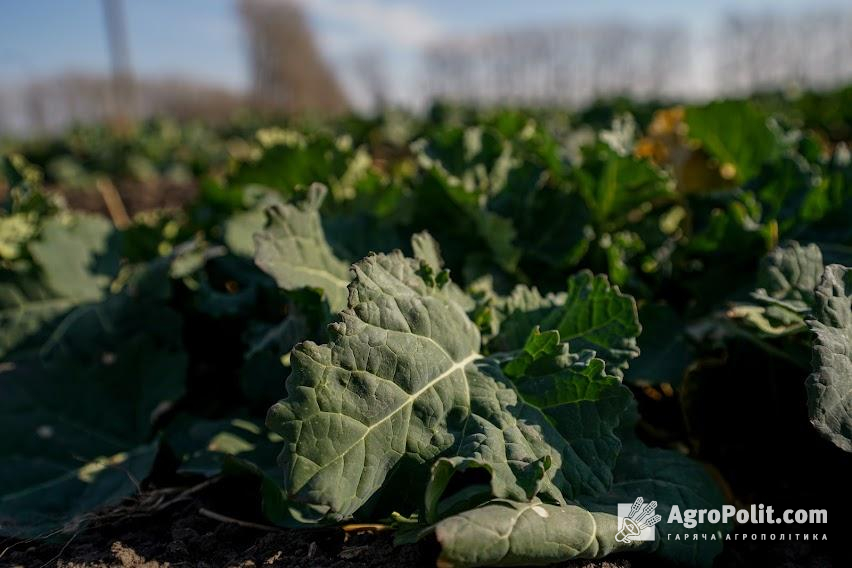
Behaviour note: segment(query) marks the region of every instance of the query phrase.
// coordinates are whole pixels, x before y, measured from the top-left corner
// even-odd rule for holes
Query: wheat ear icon
[[[638,497],[634,502],[627,517],[623,519],[622,529],[616,534],[616,540],[625,543],[629,542],[638,537],[643,529],[656,525],[661,520],[661,516],[653,514],[657,505],[657,501],[651,501],[643,507],[644,501],[642,497]],[[647,515],[654,515],[649,517]]]

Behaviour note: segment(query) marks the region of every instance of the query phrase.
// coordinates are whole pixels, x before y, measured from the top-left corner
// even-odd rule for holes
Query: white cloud
[[[360,39],[357,43],[384,44],[388,43],[409,49],[418,48],[435,40],[443,33],[443,25],[426,11],[413,4],[387,3],[376,0],[298,0],[312,15],[345,30],[345,35]],[[338,38],[337,42],[340,44],[344,41]]]
[[[317,43],[337,72],[355,107],[367,108],[369,101],[364,96],[365,85],[357,70],[352,66],[354,57],[367,52],[375,52],[380,56],[376,63],[383,66],[387,82],[385,94],[391,101],[408,105],[421,98],[419,73],[421,52],[424,47],[436,41],[446,33],[446,26],[426,9],[410,1],[388,0],[291,0],[301,5],[312,22]]]

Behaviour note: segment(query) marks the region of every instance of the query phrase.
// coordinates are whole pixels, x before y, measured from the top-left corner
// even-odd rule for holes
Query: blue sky
[[[489,0],[302,0],[321,48],[350,85],[355,78],[345,76],[348,64],[357,53],[369,50],[383,53],[389,68],[389,78],[394,98],[404,98],[414,87],[417,70],[417,55],[422,46],[446,38],[515,26],[614,19],[650,23],[673,23],[685,26],[699,35],[711,33],[719,19],[728,12],[777,10],[802,11],[849,4],[839,0]],[[236,0],[125,0],[132,62],[136,72],[145,75],[176,75],[239,88],[248,85]],[[0,38],[0,86],[20,84],[34,78],[66,70],[104,72],[108,70],[101,0],[18,0],[4,5],[4,28]]]

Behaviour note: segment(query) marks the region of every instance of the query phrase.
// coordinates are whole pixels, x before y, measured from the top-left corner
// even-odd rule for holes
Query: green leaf
[[[259,130],[256,135],[260,148],[255,149],[259,153],[239,163],[228,180],[230,186],[239,187],[255,184],[272,188],[287,196],[291,195],[295,188],[319,182],[336,189],[337,184],[344,181],[353,162],[357,161],[359,154],[353,152],[338,140],[321,133],[306,136],[296,131],[273,127]]]
[[[420,533],[421,537],[432,532],[441,546],[440,561],[442,565],[458,567],[483,566],[542,565],[580,558],[599,559],[614,553],[633,551],[654,552],[667,559],[684,565],[709,567],[722,547],[722,539],[727,527],[706,522],[689,529],[678,523],[667,523],[673,506],[683,509],[721,509],[724,503],[720,490],[701,465],[672,451],[647,448],[631,432],[635,418],[621,425],[621,433],[626,442],[614,470],[615,478],[608,491],[578,499],[581,506],[547,504],[536,498],[525,502],[496,500],[444,519]],[[656,523],[656,540],[622,543],[615,538],[619,530],[618,503],[633,503],[640,495],[646,502],[657,501],[655,513],[661,516],[661,522]],[[708,537],[693,538],[694,533]]]
[[[579,187],[596,227],[605,231],[613,230],[626,224],[628,213],[643,205],[648,205],[655,200],[669,198],[674,195],[674,182],[671,176],[648,160],[636,157],[631,154],[623,154],[606,144],[600,142],[585,150],[582,168],[576,171]]]
[[[852,453],[852,269],[838,265],[830,265],[826,269],[819,285],[816,289],[816,305],[812,317],[807,320],[808,326],[815,335],[812,366],[814,372],[807,378],[808,407],[811,421],[820,433],[838,447]]]
[[[508,297],[496,299],[493,311],[493,316],[499,331],[489,344],[490,350],[495,352],[512,351],[521,349],[532,331],[558,306],[564,304],[565,294],[549,294],[544,296],[534,287],[530,288],[524,285],[517,285]]]
[[[609,487],[612,480],[609,471],[613,467],[621,445],[614,433],[631,398],[629,391],[614,377],[606,376],[603,362],[587,351],[579,355],[569,353],[566,344],[559,344],[557,331],[531,336],[526,350],[504,365],[505,369],[516,368],[514,383],[525,404],[538,408],[569,444],[583,463],[590,464],[599,477],[598,487]],[[494,465],[477,457],[440,458],[433,466],[430,479],[426,489],[425,516],[427,523],[482,503],[494,496],[503,496],[510,493]],[[551,477],[548,472],[553,462],[546,455],[513,480],[524,490],[526,501],[539,494],[546,495],[550,492],[555,501],[561,502],[561,494],[553,495],[549,485]],[[491,479],[486,485],[479,481],[471,484],[458,479],[460,472],[465,473],[478,468],[487,471]],[[462,490],[448,496],[442,494],[454,476],[454,486],[463,486]],[[527,357],[531,351],[536,357]]]
[[[611,286],[604,275],[596,276],[587,271],[582,271],[569,279],[566,299],[561,309],[553,311],[542,324],[542,329],[555,329],[559,331],[562,340],[571,344],[573,350],[591,349],[610,366],[616,368],[626,367],[628,360],[637,356],[636,338],[641,332],[635,300],[630,296],[622,294],[616,286]]]
[[[801,237],[823,243],[848,243],[852,238],[852,228],[847,220],[852,216],[852,162],[847,144],[839,144],[835,147],[832,157],[822,170],[821,175],[812,177],[813,183],[800,211],[796,211],[797,217],[801,217],[807,224],[803,229]]]
[[[220,475],[251,476],[258,479],[260,487],[258,497],[267,518],[280,525],[297,527],[302,513],[296,504],[282,500],[280,485],[276,480],[281,472],[276,460],[281,439],[253,419],[240,417],[220,420],[204,420],[185,414],[177,417],[170,426],[165,435],[166,442],[181,462],[178,469],[180,473],[210,476]],[[235,416],[242,416],[242,411],[236,411]]]
[[[7,481],[9,475],[5,468],[14,468],[14,474],[20,477],[32,476],[26,486],[11,483],[0,490],[0,534],[17,538],[40,538],[47,539],[60,533],[71,534],[89,519],[92,512],[105,506],[117,504],[137,491],[139,481],[145,478],[152,468],[159,445],[155,442],[111,454],[97,455],[89,454],[76,460],[55,460],[51,457],[31,456],[4,456],[5,467],[0,469],[0,480]],[[43,426],[41,431],[46,434],[48,426]]]
[[[680,383],[688,366],[693,358],[690,345],[686,337],[686,323],[669,305],[660,303],[648,303],[639,308],[639,319],[642,324],[642,332],[638,340],[639,356],[631,362],[629,367],[625,372],[625,381],[631,384],[657,384],[668,383],[676,386]]]
[[[689,128],[689,137],[699,141],[711,156],[718,160],[723,169],[727,164],[734,168],[732,172],[734,179],[740,182],[746,181],[756,175],[763,164],[779,154],[780,145],[775,135],[769,127],[766,118],[751,102],[737,101],[714,102],[702,107],[689,107],[686,112],[686,122]]]
[[[411,243],[415,258],[424,262],[439,270],[444,267],[444,262],[440,252],[440,248],[438,244],[434,239],[427,231],[419,232],[411,236]]]
[[[279,294],[274,281],[261,271],[247,259],[234,256],[226,256],[219,258],[213,257],[206,258],[203,268],[189,277],[183,279],[183,284],[193,292],[192,305],[196,310],[214,318],[227,318],[250,317],[263,307],[270,310],[269,315],[274,316],[274,305],[266,307],[267,299],[276,298]]]
[[[762,259],[758,274],[758,289],[751,295],[756,299],[766,303],[779,305],[797,313],[804,313],[810,310],[815,303],[815,290],[820,282],[824,271],[822,254],[818,245],[812,244],[803,246],[794,241],[783,247],[776,248]]]
[[[512,378],[517,378],[523,376],[532,363],[544,357],[553,355],[558,351],[560,340],[559,332],[554,330],[549,331],[542,333],[538,327],[533,329],[520,354],[503,367],[506,375]]]
[[[187,362],[181,339],[181,318],[165,305],[156,282],[148,282],[150,274],[130,283],[124,291],[97,304],[80,306],[69,314],[41,349],[40,356],[10,361],[0,376],[0,461],[0,532],[17,536],[36,536],[52,530],[75,527],[84,513],[132,494],[147,475],[156,453],[156,444],[151,444],[156,418],[184,393],[184,378]],[[167,270],[161,270],[154,279],[167,278]]]
[[[646,503],[655,500],[657,504],[656,511],[663,519],[656,525],[657,541],[652,550],[667,559],[683,565],[702,567],[712,566],[714,557],[722,550],[724,533],[729,529],[725,525],[707,522],[699,523],[694,528],[687,528],[682,524],[668,521],[671,510],[676,504],[681,512],[685,509],[721,509],[725,502],[719,487],[701,464],[673,451],[647,447],[631,433],[635,420],[624,419],[619,433],[624,445],[614,471],[614,482],[608,492],[594,496],[584,496],[579,500],[585,508],[591,511],[616,515],[618,503],[631,503],[640,495]],[[697,533],[699,538],[692,538]]]
[[[281,288],[289,291],[308,287],[322,290],[332,311],[338,311],[346,305],[347,287],[350,277],[347,265],[335,256],[325,239],[318,211],[328,190],[323,186],[315,184],[309,188],[306,198],[297,204],[274,205],[267,210],[268,222],[267,228],[256,235],[256,262],[259,267],[274,278]]]
[[[582,271],[568,279],[568,292],[563,296],[543,297],[534,289],[516,288],[503,309],[505,313],[499,334],[492,342],[492,350],[505,351],[523,348],[523,342],[537,324],[544,330],[557,330],[562,341],[570,343],[573,351],[591,349],[606,362],[611,372],[617,372],[626,367],[629,360],[640,354],[636,345],[636,338],[641,331],[635,302],[632,297],[622,294],[616,286],[611,286],[605,276],[594,276],[590,271]]]
[[[29,252],[44,274],[45,282],[57,295],[83,300],[94,300],[100,298],[118,271],[120,257],[117,244],[117,235],[109,221],[100,216],[76,214],[71,217],[60,215],[47,219],[42,226],[40,238],[29,245]]]
[[[457,285],[449,279],[449,271],[444,268],[444,262],[440,251],[440,247],[436,240],[426,231],[413,234],[411,238],[411,244],[415,259],[421,261],[421,273],[435,278],[435,283],[444,288],[449,296],[468,313],[475,309],[476,305],[473,299],[469,296]]]
[[[490,500],[494,494],[500,494],[506,491],[501,487],[499,478],[493,475],[493,468],[487,463],[479,459],[457,456],[437,459],[432,466],[429,479],[424,494],[424,519],[426,523],[432,523],[449,516],[469,510]],[[530,499],[538,492],[545,472],[551,466],[548,460],[542,460],[529,470],[530,475],[522,482]],[[448,492],[451,483],[459,487],[456,491]]]
[[[244,356],[245,361],[240,371],[240,386],[246,398],[257,411],[265,413],[272,404],[280,398],[282,388],[288,371],[285,367],[283,360],[287,360],[289,366],[289,355],[292,348],[305,339],[318,337],[320,326],[315,323],[316,320],[328,321],[329,317],[322,309],[322,316],[311,315],[304,308],[311,308],[304,303],[289,302],[286,306],[286,316],[279,322],[274,324],[257,321],[250,322],[242,340],[249,346]],[[311,299],[323,309],[323,304],[317,297]]]
[[[753,193],[761,206],[761,218],[764,223],[772,222],[776,224],[781,235],[792,233],[798,234],[803,223],[815,217],[818,210],[828,205],[825,200],[821,200],[819,184],[821,178],[814,164],[807,162],[800,156],[788,151],[782,156],[767,163],[742,187],[745,191]]]
[[[29,242],[28,249],[36,264],[35,270],[13,269],[0,269],[0,327],[4,330],[0,336],[0,357],[8,356],[15,349],[44,334],[74,307],[83,303],[100,299],[118,272],[119,262],[117,235],[108,221],[93,215],[74,214],[51,217],[44,222],[39,239]]]
[[[505,500],[495,500],[484,505],[440,521],[432,529],[441,549],[438,565],[455,568],[486,566],[546,565],[573,559],[599,559],[614,553],[653,548],[654,542],[618,542],[615,537],[619,530],[618,518],[611,514],[590,512],[576,505],[557,506],[536,500],[529,502],[516,502]]]
[[[611,470],[622,446],[615,432],[632,397],[629,391],[618,378],[607,374],[603,361],[587,350],[577,354],[569,353],[567,344],[563,343],[541,355],[527,367],[522,375],[514,378],[515,386],[525,402],[541,411],[560,434],[571,446],[583,463],[588,464],[600,482],[591,484],[599,489],[609,487],[612,480]]]
[[[518,233],[514,244],[522,251],[524,263],[533,262],[557,269],[569,267],[577,263],[588,249],[590,240],[594,237],[589,210],[583,198],[565,176],[566,171],[574,172],[569,166],[561,140],[556,140],[549,128],[529,118],[520,118],[519,126],[520,130],[511,133],[512,160],[505,186],[498,193],[489,195],[488,209],[510,220]]]
[[[528,499],[529,481],[544,459],[550,464],[541,483],[542,494],[557,502],[585,492],[605,490],[617,449],[617,440],[606,427],[618,422],[610,413],[620,414],[629,396],[622,390],[622,409],[596,385],[617,380],[603,376],[603,362],[597,359],[573,359],[565,355],[540,374],[526,379],[542,385],[528,390],[540,400],[542,409],[526,401],[525,383],[506,379],[496,361],[481,356],[479,330],[445,291],[420,275],[418,263],[397,253],[371,256],[354,265],[349,305],[329,328],[330,344],[320,346],[307,341],[295,348],[290,359],[294,367],[286,385],[288,397],[274,406],[268,414],[268,426],[286,441],[280,458],[287,497],[323,509],[327,518],[340,519],[353,515],[393,478],[405,480],[408,487],[426,483],[422,465],[443,457],[476,458],[492,470],[492,486],[501,488],[497,497]],[[601,398],[601,417],[596,416],[595,399]]]
[[[254,258],[256,248],[255,235],[264,229],[267,223],[266,209],[274,205],[282,205],[283,201],[278,195],[270,193],[260,193],[257,202],[252,205],[251,209],[232,215],[225,221],[223,239],[225,244],[232,253],[249,258]]]
[[[78,298],[58,297],[38,279],[25,273],[10,270],[0,272],[0,327],[3,331],[0,335],[0,358],[6,358],[15,350],[24,346],[31,341],[37,342],[37,337],[42,335],[68,312],[82,301]]]
[[[218,420],[202,420],[189,415],[181,415],[171,423],[164,438],[181,461],[178,471],[209,476],[216,475],[222,472],[226,457],[235,457],[250,462],[262,471],[271,475],[278,471],[276,462],[277,448],[277,437],[267,431],[263,426],[249,419],[237,418]]]
[[[512,271],[516,268],[521,252],[515,245],[516,231],[511,220],[488,209],[487,196],[501,191],[506,182],[506,176],[512,165],[511,150],[490,132],[485,136],[476,128],[463,132],[451,128],[447,140],[433,141],[430,145],[423,141],[413,144],[412,148],[417,156],[422,175],[416,179],[414,214],[414,224],[425,227],[448,247],[448,258],[453,266],[459,266],[459,261],[483,249],[487,250],[489,258],[506,271]],[[440,148],[442,142],[449,142],[448,148]],[[483,139],[488,145],[483,153]]]
[[[30,239],[35,236],[38,228],[37,223],[37,216],[32,214],[19,213],[11,215],[0,215],[0,261],[11,261],[20,258]]]
[[[814,244],[803,246],[794,241],[769,253],[761,260],[757,278],[757,288],[751,295],[755,303],[734,305],[728,312],[729,317],[738,320],[755,329],[764,336],[773,337],[798,333],[805,330],[805,317],[815,305],[815,291],[824,271],[822,254],[818,246]]]

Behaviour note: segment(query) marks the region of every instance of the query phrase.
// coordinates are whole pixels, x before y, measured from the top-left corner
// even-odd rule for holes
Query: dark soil
[[[144,183],[130,180],[126,180],[116,184],[116,189],[129,216],[148,210],[181,208],[192,202],[198,194],[198,186],[194,183],[176,183],[166,182]],[[86,190],[75,189],[59,186],[52,186],[45,189],[50,192],[62,195],[71,209],[99,213],[109,218],[109,212],[100,193],[94,188]],[[4,201],[8,193],[8,188],[0,181],[0,204]]]
[[[91,568],[120,567],[124,568],[207,567],[368,568],[435,567],[438,551],[437,546],[431,542],[394,547],[392,533],[368,529],[359,532],[337,528],[291,530],[268,526],[259,513],[249,511],[258,498],[243,484],[227,480],[155,512],[148,509],[153,504],[173,498],[173,494],[162,500],[155,490],[128,504],[108,510],[75,535],[68,535],[54,542],[0,542],[0,566],[31,568],[54,566],[64,568]],[[614,559],[607,561],[566,563],[561,566],[575,568],[640,568],[650,564],[637,564],[635,559]],[[224,514],[226,519],[210,518]]]
[[[130,181],[124,181],[116,185],[116,189],[128,213],[131,217],[139,212],[156,209],[174,209],[183,207],[192,201],[198,193],[198,187],[193,183],[178,184],[167,182],[145,183]],[[49,188],[49,190],[61,194],[72,209],[99,213],[109,218],[109,213],[100,193],[93,188],[89,190],[85,190],[62,188]]]
[[[67,568],[120,568],[212,567],[361,568],[436,567],[438,545],[428,541],[412,545],[394,546],[392,533],[373,529],[347,530],[332,528],[294,530],[271,527],[254,507],[257,502],[256,488],[243,480],[228,479],[216,482],[186,498],[176,498],[180,493],[151,490],[139,497],[104,512],[79,532],[48,542],[0,542],[0,566],[28,568],[50,567]],[[824,543],[799,541],[782,542],[730,540],[714,564],[718,568],[748,568],[755,567],[814,568],[850,566]],[[576,561],[556,565],[564,568],[665,568],[659,558],[639,555],[623,558],[615,557],[602,561]],[[741,527],[737,533],[750,533],[748,527]]]

